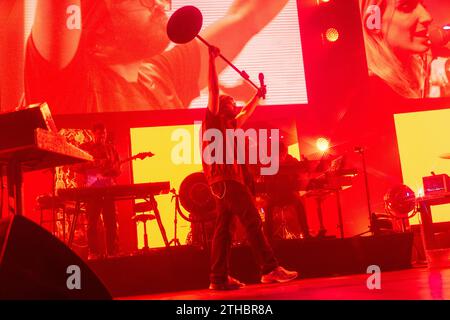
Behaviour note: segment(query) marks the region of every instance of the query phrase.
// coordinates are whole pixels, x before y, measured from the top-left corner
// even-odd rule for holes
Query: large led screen
[[[380,80],[396,95],[410,99],[450,97],[450,87],[449,83],[450,73],[450,27],[449,22],[450,2],[439,0],[359,0],[360,4],[368,66],[371,78]]]
[[[53,114],[66,114],[196,108],[206,108],[208,93],[208,47],[196,39],[186,44],[176,45],[169,41],[166,31],[167,19],[178,9],[187,5],[194,5],[202,12],[203,25],[200,35],[211,44],[220,48],[222,54],[240,70],[245,71],[254,83],[259,87],[259,73],[263,73],[268,92],[264,105],[304,104],[308,102],[306,88],[297,4],[296,0],[244,1],[223,0],[219,1],[197,0],[148,1],[130,0],[81,1],[79,5],[68,6],[39,4],[37,0],[26,0],[25,25],[27,46],[25,68],[25,96],[28,103],[48,102]],[[241,104],[250,99],[256,91],[240,75],[220,59],[217,63],[220,74],[220,86],[222,93],[231,95]]]

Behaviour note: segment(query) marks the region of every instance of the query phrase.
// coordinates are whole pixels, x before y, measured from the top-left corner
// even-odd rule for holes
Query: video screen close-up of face
[[[450,3],[444,1],[430,0],[421,1],[417,0],[360,0],[360,5],[368,66],[371,76],[380,78],[399,95],[408,98],[430,98],[447,97],[450,93],[448,74],[450,64],[448,58],[450,50],[449,39],[449,26],[445,16],[450,9]]]
[[[176,10],[193,3],[185,0],[144,1],[134,0],[81,1],[81,11],[66,11],[74,16],[65,23],[58,22],[51,27],[46,25],[48,16],[41,16],[46,5],[37,6],[37,1],[27,0],[25,10],[27,15],[25,29],[31,30],[26,46],[25,71],[25,97],[28,103],[48,102],[53,114],[68,114],[201,108],[205,108],[207,104],[208,47],[197,39],[178,45],[170,41],[166,31],[168,20]],[[223,56],[249,75],[251,80],[259,85],[258,74],[263,73],[270,92],[264,104],[273,105],[307,104],[307,98],[297,5],[295,0],[280,0],[261,3],[266,9],[255,19],[246,4],[229,0],[214,2],[202,0],[194,2],[204,18],[199,35],[210,44],[219,48]],[[221,60],[218,64],[221,93],[232,95],[241,104],[246,102],[255,94],[255,88],[246,82],[238,73]],[[187,28],[195,22],[188,19],[180,29]],[[58,21],[58,12],[53,12],[49,15]]]

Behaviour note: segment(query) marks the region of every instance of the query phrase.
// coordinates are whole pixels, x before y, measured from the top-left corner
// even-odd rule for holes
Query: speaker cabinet
[[[0,221],[0,299],[59,299],[104,300],[111,299],[109,292],[90,268],[62,242],[38,225],[24,217],[15,215]]]

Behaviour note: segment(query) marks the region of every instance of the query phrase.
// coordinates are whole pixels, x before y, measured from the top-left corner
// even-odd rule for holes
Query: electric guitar
[[[118,174],[119,169],[122,164],[131,161],[138,159],[143,160],[150,157],[152,157],[155,155],[151,152],[143,152],[138,154],[122,160],[115,164],[115,168],[111,168],[111,163],[105,159],[97,160],[96,168],[98,169],[98,173],[87,173],[85,176],[85,187],[105,187],[113,185],[115,178]]]

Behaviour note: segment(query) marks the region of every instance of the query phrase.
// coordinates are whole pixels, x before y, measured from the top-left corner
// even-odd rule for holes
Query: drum
[[[186,177],[181,184],[179,194],[180,198],[180,202],[184,209],[190,213],[190,216],[186,219],[191,222],[191,229],[187,237],[186,242],[188,244],[204,247],[209,247],[213,237],[215,228],[215,223],[217,215],[215,201],[214,197],[211,192],[203,172],[197,172]],[[233,245],[240,245],[246,243],[245,236],[245,231],[238,218],[234,216],[232,228],[232,241]]]
[[[215,201],[206,180],[203,172],[196,172],[186,177],[181,183],[179,193],[181,205],[192,215],[195,215],[195,220],[211,220],[216,217],[211,217],[211,214],[215,215]]]

